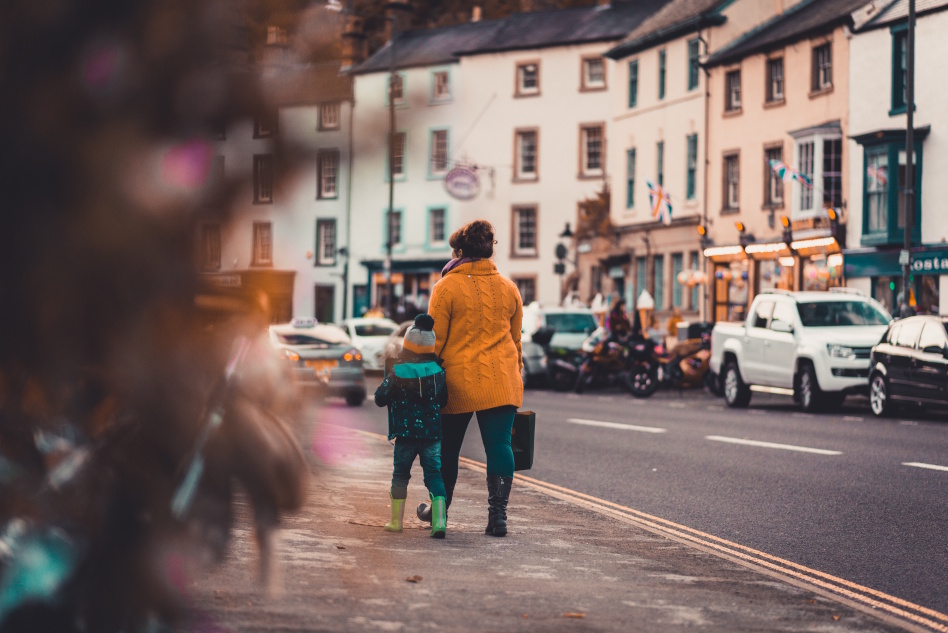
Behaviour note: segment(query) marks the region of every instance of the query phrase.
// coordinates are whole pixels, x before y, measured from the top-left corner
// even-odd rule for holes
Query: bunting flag
[[[653,217],[657,221],[659,221],[666,225],[670,225],[672,218],[672,206],[670,198],[661,185],[657,185],[648,179],[645,180],[648,187]]]
[[[777,160],[769,160],[770,167],[781,180],[795,180],[807,188],[812,188],[812,182],[810,178],[798,170],[785,164],[784,162]]]
[[[876,185],[880,187],[885,187],[888,181],[887,166],[867,166],[867,173],[869,178],[873,180]]]

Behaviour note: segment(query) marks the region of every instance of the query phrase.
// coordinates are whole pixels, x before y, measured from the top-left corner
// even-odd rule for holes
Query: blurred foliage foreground
[[[187,572],[222,559],[230,532],[235,486],[244,490],[252,506],[265,578],[269,533],[283,512],[295,510],[303,503],[306,464],[295,437],[281,419],[288,396],[263,342],[267,306],[251,297],[220,297],[202,289],[196,272],[194,238],[202,214],[225,220],[236,183],[212,182],[213,131],[266,107],[245,64],[243,3],[232,0],[5,0],[0,8],[0,114],[0,156],[5,191],[0,250],[0,492],[0,631],[159,631],[185,617]]]

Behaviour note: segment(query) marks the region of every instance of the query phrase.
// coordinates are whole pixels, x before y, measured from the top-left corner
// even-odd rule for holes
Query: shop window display
[[[802,260],[803,266],[803,291],[822,291],[841,286],[841,279],[843,267],[842,255],[837,254],[831,254],[827,256],[816,256]]]
[[[748,301],[748,259],[726,265],[717,265],[715,269],[715,321],[741,321],[745,320]]]

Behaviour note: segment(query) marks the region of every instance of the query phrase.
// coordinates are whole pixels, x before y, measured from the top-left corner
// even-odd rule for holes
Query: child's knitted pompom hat
[[[413,326],[409,328],[404,338],[403,347],[407,350],[419,354],[429,354],[435,352],[436,338],[433,330],[434,320],[429,314],[418,314],[415,319]]]

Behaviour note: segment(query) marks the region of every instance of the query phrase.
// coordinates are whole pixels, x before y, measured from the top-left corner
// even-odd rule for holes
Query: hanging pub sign
[[[444,187],[448,194],[457,199],[462,200],[470,200],[477,196],[480,186],[478,177],[473,169],[466,167],[455,167],[446,174],[444,180]]]

